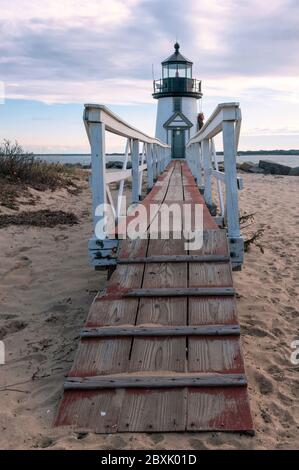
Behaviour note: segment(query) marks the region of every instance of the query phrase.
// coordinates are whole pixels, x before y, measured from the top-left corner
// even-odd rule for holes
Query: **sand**
[[[81,434],[71,428],[53,428],[52,424],[62,392],[64,378],[70,368],[78,342],[78,336],[96,291],[105,285],[106,275],[95,271],[88,265],[87,242],[91,232],[90,193],[87,183],[83,183],[84,191],[79,195],[70,195],[64,190],[39,194],[41,199],[31,210],[46,209],[74,211],[80,220],[79,225],[51,228],[18,227],[12,226],[0,230],[0,339],[4,340],[6,351],[6,365],[0,365],[0,449],[31,449],[38,448],[61,449],[279,449],[299,448],[298,366],[293,365],[290,360],[292,340],[299,340],[299,303],[298,299],[299,259],[299,227],[298,210],[299,204],[298,177],[280,177],[244,174],[245,189],[240,194],[241,212],[256,213],[254,224],[246,229],[247,234],[261,228],[266,229],[262,241],[264,254],[255,246],[246,255],[243,271],[234,273],[234,279],[238,294],[238,310],[242,331],[242,342],[249,387],[250,400],[256,431],[254,437],[235,433],[120,434],[110,435]]]

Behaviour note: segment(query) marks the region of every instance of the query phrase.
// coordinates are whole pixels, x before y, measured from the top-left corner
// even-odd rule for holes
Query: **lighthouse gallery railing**
[[[200,131],[187,143],[186,156],[189,166],[200,188],[204,194],[205,201],[208,207],[212,210],[215,205],[213,201],[212,180],[214,179],[216,183],[220,213],[220,223],[227,228],[228,237],[230,245],[231,258],[233,267],[238,268],[243,264],[244,242],[240,232],[238,201],[238,189],[242,189],[242,179],[237,177],[236,160],[237,150],[239,141],[241,122],[241,111],[239,107],[239,103],[224,103],[218,105],[215,110]],[[224,172],[219,171],[217,156],[215,149],[214,137],[222,131],[223,145]],[[226,190],[223,193],[223,184]]]
[[[97,224],[102,216],[97,214],[98,207],[109,202],[116,224],[121,212],[125,185],[125,181],[132,179],[131,204],[138,203],[142,192],[143,173],[147,169],[147,189],[151,189],[157,176],[165,169],[171,158],[170,146],[155,138],[150,137],[128,124],[103,105],[86,104],[84,112],[84,122],[91,149],[92,174],[91,180],[93,203],[93,221],[94,235],[90,240],[88,246],[92,264],[96,267],[101,266],[107,266],[115,264],[113,253],[117,248],[119,240],[109,239],[103,232],[100,239],[94,234]],[[106,171],[106,136],[111,133],[125,138],[123,165],[122,169],[118,171]],[[109,186],[113,183],[119,183],[117,198],[115,203]],[[131,161],[131,169],[126,169],[130,157]]]

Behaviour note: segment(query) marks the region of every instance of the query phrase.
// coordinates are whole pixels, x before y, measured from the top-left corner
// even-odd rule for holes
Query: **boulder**
[[[242,163],[237,163],[237,167],[238,169],[246,172],[250,170],[249,169],[253,166],[254,166],[254,163],[252,162],[244,162]]]
[[[291,167],[266,160],[260,160],[259,163],[259,167],[263,169],[266,173],[270,174],[279,175],[289,175],[291,168]]]
[[[254,173],[264,173],[264,170],[257,165],[252,162],[244,162],[242,163],[237,165],[238,170],[241,170],[245,172]]]
[[[261,168],[257,165],[253,165],[248,171],[250,173],[265,174],[265,170]]]
[[[299,167],[294,167],[293,169],[292,167],[289,173],[289,175],[294,176],[299,176]]]
[[[106,163],[106,168],[111,169],[122,169],[123,167],[123,162],[119,161],[111,161]]]

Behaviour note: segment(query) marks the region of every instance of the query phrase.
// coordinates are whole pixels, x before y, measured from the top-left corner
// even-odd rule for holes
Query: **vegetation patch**
[[[73,194],[77,194],[80,190],[74,181],[76,177],[74,173],[74,168],[58,163],[50,163],[37,159],[33,154],[25,153],[23,149],[17,142],[13,144],[5,139],[0,146],[0,204],[11,209],[17,209],[16,201],[18,197],[23,195],[28,196],[28,188],[32,188],[39,191],[44,191],[48,189],[53,191],[60,188],[65,188]]]
[[[78,217],[73,213],[61,211],[40,210],[38,211],[31,211],[21,212],[17,214],[9,215],[5,214],[0,216],[0,228],[6,227],[10,225],[23,225],[41,227],[54,227],[58,225],[73,225],[78,223]]]

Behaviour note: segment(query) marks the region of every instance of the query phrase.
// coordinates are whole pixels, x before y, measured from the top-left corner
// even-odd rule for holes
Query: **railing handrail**
[[[156,144],[164,148],[170,148],[170,146],[156,138],[147,135],[126,122],[104,105],[98,104],[85,104],[84,117],[84,122],[100,122],[104,124],[107,131],[124,137],[138,140],[145,143],[152,144]]]
[[[153,187],[154,182],[167,166],[171,158],[170,146],[156,138],[150,137],[127,123],[105,106],[100,104],[86,104],[84,110],[84,123],[91,148],[91,182],[93,205],[93,223],[94,233],[89,242],[89,252],[93,266],[106,266],[115,264],[115,251],[118,246],[118,240],[109,239],[109,235],[115,236],[115,227],[110,230],[106,225],[106,217],[103,208],[109,203],[116,227],[122,214],[125,181],[131,177],[132,182],[131,189],[131,204],[138,204],[142,194],[143,173],[147,170],[147,191]],[[111,173],[107,172],[106,165],[106,134],[112,133],[125,138],[125,145],[124,158],[121,170]],[[110,186],[114,182],[119,182],[117,193],[114,198]],[[131,156],[131,169],[127,169],[128,157]],[[142,149],[140,154],[140,146]]]
[[[239,107],[241,105],[237,102],[231,102],[227,103],[220,103],[213,112],[204,125],[187,143],[187,147],[195,143],[201,143],[204,139],[208,139],[212,138],[216,135],[221,132],[222,128],[222,123],[225,121],[239,121],[241,118],[241,111]]]
[[[236,158],[242,117],[238,102],[220,103],[201,129],[188,141],[186,155],[191,170],[200,188],[204,193],[204,197],[207,205],[214,211],[215,205],[213,201],[212,179],[215,178],[217,185],[221,218],[222,222],[226,225],[233,267],[238,268],[241,266],[243,261],[244,243],[240,230],[238,199],[238,191],[242,186],[241,182],[237,175],[236,162]],[[224,172],[219,171],[217,156],[215,148],[214,137],[222,131],[223,148]],[[225,184],[225,193],[223,193],[222,184]]]

